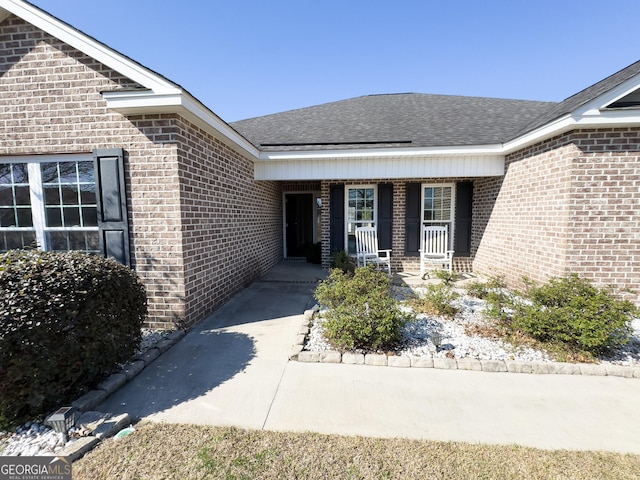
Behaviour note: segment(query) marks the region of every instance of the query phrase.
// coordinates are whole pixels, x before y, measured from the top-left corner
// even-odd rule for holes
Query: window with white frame
[[[422,191],[422,225],[448,226],[449,241],[452,245],[454,220],[454,184],[424,184]]]
[[[36,158],[32,157],[10,161],[0,161],[0,252],[16,248],[33,247],[55,251],[81,250],[93,253],[100,253],[96,198],[96,184],[93,160],[84,156],[66,156],[60,157]]]
[[[375,226],[377,202],[376,201],[376,190],[375,186],[347,186],[347,192],[346,211],[346,237],[347,253],[356,254],[355,233],[355,228],[362,226]]]

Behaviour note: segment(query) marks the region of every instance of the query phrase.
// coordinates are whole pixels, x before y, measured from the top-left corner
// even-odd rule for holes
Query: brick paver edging
[[[114,415],[93,411],[99,404],[133,378],[181,339],[185,334],[185,330],[175,330],[149,350],[134,357],[118,372],[113,374],[99,384],[95,389],[88,392],[73,402],[72,406],[82,413],[76,425],[87,423],[96,425],[91,435],[85,436],[67,444],[57,455],[66,457],[73,462],[95,447],[100,441],[116,434],[123,428],[133,421],[128,414]]]
[[[604,364],[549,362],[535,362],[508,360],[481,360],[470,358],[453,359],[449,358],[437,358],[418,356],[412,357],[381,354],[367,354],[347,352],[329,351],[316,352],[303,350],[313,317],[318,308],[317,304],[313,309],[305,311],[304,322],[300,327],[297,337],[289,356],[290,360],[309,363],[337,363],[395,367],[404,368],[430,368],[468,370],[491,372],[580,375],[614,376],[629,378],[640,378],[640,367],[632,367]]]

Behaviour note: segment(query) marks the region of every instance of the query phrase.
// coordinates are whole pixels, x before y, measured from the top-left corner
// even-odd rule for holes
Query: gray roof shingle
[[[394,147],[394,146],[419,147],[482,145],[501,143],[510,138],[556,104],[552,102],[542,102],[504,99],[407,93],[364,96],[235,122],[231,125],[261,150],[303,150]]]
[[[640,60],[589,87],[562,101],[518,132],[514,137],[530,132],[552,121],[572,112],[581,106],[595,99],[599,96],[616,87],[624,82],[640,73]]]
[[[261,150],[308,150],[397,147],[438,147],[499,144],[517,138],[571,112],[640,73],[640,60],[561,102],[549,102],[409,93],[364,96],[235,122],[231,124],[234,128]]]

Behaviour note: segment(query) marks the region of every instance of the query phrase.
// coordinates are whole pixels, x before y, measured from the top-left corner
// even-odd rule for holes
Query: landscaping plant
[[[383,272],[379,271],[373,266],[356,268],[352,276],[337,268],[333,269],[327,279],[321,282],[315,293],[316,299],[328,310],[324,313],[326,334],[329,340],[339,348],[348,349],[364,349],[372,351],[393,349],[401,339],[401,331],[405,320],[391,294],[391,283],[389,277]]]
[[[147,313],[146,294],[143,286],[131,269],[112,260],[80,252],[57,253],[32,250],[16,250],[0,255],[0,428],[11,427],[44,415],[74,400],[112,372],[118,364],[128,360],[135,352],[141,341],[141,328]]]
[[[544,343],[563,347],[566,351],[592,358],[627,343],[631,332],[630,322],[639,311],[631,302],[619,299],[608,290],[597,288],[588,280],[573,274],[562,278],[553,278],[543,285],[535,285],[529,282],[526,291],[520,296],[509,297],[505,302],[506,308],[501,308],[500,324],[513,332],[523,332]]]
[[[411,300],[410,305],[417,313],[435,314],[445,316],[452,317],[456,314],[458,310],[453,302],[461,296],[455,290],[449,282],[443,281],[443,283],[433,284],[427,285],[424,294]]]
[[[339,269],[343,272],[347,274],[353,274],[356,268],[356,264],[354,259],[344,250],[339,250],[341,251],[336,251],[332,254],[330,264],[330,269]]]

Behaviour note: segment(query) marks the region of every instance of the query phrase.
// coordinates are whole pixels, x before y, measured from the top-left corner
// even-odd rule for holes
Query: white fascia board
[[[184,91],[170,94],[157,94],[153,92],[141,90],[142,91],[111,91],[102,93],[108,108],[125,115],[136,115],[170,113],[175,113],[192,122],[223,141],[230,141],[248,154],[253,160],[257,160],[259,156],[258,149],[230,126],[193,97]]]
[[[358,149],[332,150],[278,151],[260,152],[260,161],[283,160],[302,160],[325,159],[372,158],[396,158],[405,157],[444,156],[492,155],[501,154],[502,149],[502,145],[498,144],[488,145],[443,147],[405,148]]]
[[[46,32],[136,82],[158,93],[170,93],[181,91],[174,84],[157,74],[124,56],[41,10],[21,0],[0,0],[0,8],[12,13],[29,23]]]
[[[640,79],[638,75],[636,75],[612,89],[608,91],[591,101],[585,104],[574,111],[573,114],[577,116],[592,115],[611,104],[640,88]]]
[[[581,115],[573,114],[568,114],[533,131],[504,144],[502,153],[506,155],[531,145],[575,129],[584,128],[607,128],[640,126],[640,110],[635,109],[605,110],[594,110],[592,109],[585,112]]]
[[[533,131],[507,142],[503,146],[502,153],[505,155],[539,142],[543,140],[560,134],[570,130],[575,127],[576,120],[572,115],[567,114]]]

